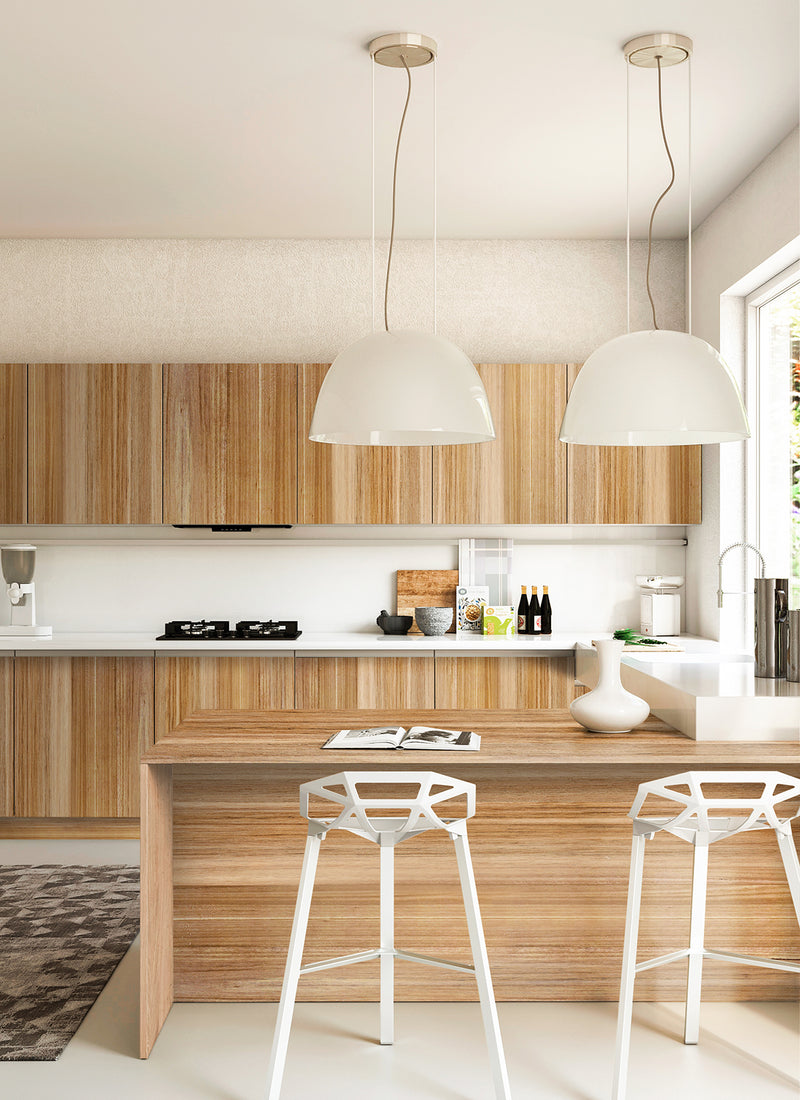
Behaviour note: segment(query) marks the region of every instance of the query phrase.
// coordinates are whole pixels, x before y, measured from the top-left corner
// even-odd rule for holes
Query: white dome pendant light
[[[374,332],[340,352],[328,370],[318,396],[309,433],[309,440],[336,444],[393,446],[476,443],[496,438],[485,389],[474,365],[459,347],[435,333],[389,330],[388,297],[395,229],[397,173],[400,144],[411,95],[411,68],[435,61],[436,41],[420,34],[400,33],[381,36],[370,43],[369,49],[374,63],[406,70],[408,90],[397,137],[392,184],[392,214],[384,292],[384,331]]]
[[[635,66],[658,69],[658,100],[661,132],[671,171],[671,180],[654,204],[649,221],[646,285],[653,316],[653,330],[630,332],[630,196],[627,208],[628,302],[628,333],[608,341],[588,357],[572,388],[559,435],[561,442],[592,445],[679,445],[728,442],[748,438],[751,432],[736,380],[716,349],[691,333],[691,192],[689,198],[688,253],[688,307],[689,333],[659,329],[650,284],[653,220],[659,204],[674,184],[675,170],[664,127],[661,80],[662,69],[691,59],[692,39],[672,33],[658,33],[637,37],[623,46],[626,61]],[[628,123],[628,147],[630,151],[630,127]],[[628,79],[628,104],[630,100],[630,83]]]

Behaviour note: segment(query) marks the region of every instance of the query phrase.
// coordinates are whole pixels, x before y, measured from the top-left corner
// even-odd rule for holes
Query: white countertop
[[[800,684],[781,679],[756,677],[753,656],[720,653],[719,643],[685,637],[680,640],[686,652],[624,652],[622,659],[622,685],[649,703],[652,712],[691,737],[700,740],[800,741]],[[589,645],[578,643],[576,650],[576,679],[590,686],[596,682],[596,655]]]
[[[559,633],[547,637],[460,635],[451,634],[438,636],[413,635],[399,636],[384,635],[378,632],[302,633],[298,639],[237,641],[157,641],[155,633],[131,632],[108,633],[56,631],[51,638],[0,637],[0,653],[19,654],[157,652],[185,653],[294,652],[307,655],[319,653],[390,655],[434,652],[483,654],[508,653],[547,654],[572,652],[580,641],[589,646],[596,633]]]

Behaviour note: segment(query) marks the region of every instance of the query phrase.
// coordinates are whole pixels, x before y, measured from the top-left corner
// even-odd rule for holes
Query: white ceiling
[[[350,238],[370,235],[370,64],[366,43],[378,33],[416,30],[437,38],[439,235],[458,238],[618,237],[625,233],[625,65],[620,46],[637,33],[674,30],[693,37],[694,222],[701,221],[798,123],[798,0],[611,0],[282,0],[3,0],[0,115],[0,236]],[[417,70],[419,94],[412,105],[400,179],[400,233],[425,237],[430,228],[430,70]],[[647,207],[669,177],[657,129],[655,75],[634,69],[634,232],[645,228]],[[685,224],[686,65],[664,72],[669,124],[682,174],[681,187],[656,224],[656,236],[683,236]],[[378,179],[385,183],[405,88],[403,72],[377,68]],[[380,233],[387,196],[379,194]]]

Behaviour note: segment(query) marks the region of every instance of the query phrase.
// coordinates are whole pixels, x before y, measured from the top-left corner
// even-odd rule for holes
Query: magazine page
[[[408,732],[399,746],[404,749],[456,749],[477,751],[480,746],[480,735],[470,731],[457,731],[425,726],[414,726]]]
[[[393,749],[398,747],[405,733],[405,728],[397,726],[386,726],[358,729],[344,729],[331,736],[322,747],[328,749],[354,748],[359,749]]]

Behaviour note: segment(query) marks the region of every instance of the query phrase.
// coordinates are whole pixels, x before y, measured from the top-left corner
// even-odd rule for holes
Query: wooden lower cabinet
[[[137,818],[139,811],[139,758],[141,750],[153,742],[153,657],[149,656],[96,657],[56,656],[15,658],[15,709],[14,816],[29,818]]]
[[[10,817],[13,813],[14,776],[13,772],[14,762],[14,657],[2,657],[0,661],[0,817]]]
[[[294,656],[291,652],[278,655],[177,655],[157,654],[155,664],[156,740],[179,727],[182,721],[198,711],[211,710],[254,710],[291,709],[294,705]]]
[[[435,707],[443,709],[536,709],[565,708],[579,694],[575,684],[573,654],[553,655],[500,655],[494,656],[468,655],[450,656],[437,654],[435,661],[436,678]]]
[[[361,656],[337,657],[298,657],[296,661],[296,704],[297,709],[398,708],[430,708],[434,706],[434,657],[430,655],[413,657],[383,657]]]

